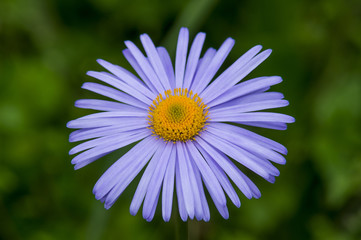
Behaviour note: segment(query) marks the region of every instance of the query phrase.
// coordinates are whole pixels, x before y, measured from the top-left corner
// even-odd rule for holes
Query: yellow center
[[[194,140],[194,137],[204,130],[204,126],[206,125],[208,110],[207,106],[203,103],[201,98],[199,98],[197,94],[193,94],[193,92],[186,89],[177,88],[172,91],[168,90],[164,92],[164,96],[160,93],[149,108],[149,129],[151,129],[154,135],[156,135],[162,138],[166,141],[181,141],[185,142],[189,140]]]

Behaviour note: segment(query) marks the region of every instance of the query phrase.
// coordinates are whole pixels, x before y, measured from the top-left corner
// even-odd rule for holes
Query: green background
[[[200,0],[196,1],[100,0],[0,0],[0,239],[182,239],[186,237],[205,239],[361,239],[361,15],[361,2],[349,0],[283,1],[232,1]],[[163,223],[159,207],[153,221],[149,224],[139,214],[134,217],[129,214],[129,206],[136,186],[134,182],[109,211],[92,195],[93,185],[105,170],[122,151],[117,152],[75,172],[67,152],[74,144],[67,143],[70,130],[65,127],[67,121],[89,113],[73,106],[75,99],[99,96],[80,89],[81,83],[93,80],[84,74],[89,70],[102,70],[95,60],[102,58],[130,69],[121,53],[124,40],[132,40],[140,47],[139,34],[148,33],[157,45],[165,45],[173,55],[175,48],[177,35],[180,25],[189,27],[192,39],[199,30],[207,33],[205,46],[218,48],[229,35],[236,40],[236,44],[225,63],[223,69],[256,43],[273,49],[272,55],[247,78],[266,75],[281,75],[285,81],[271,89],[283,92],[291,105],[277,111],[295,116],[296,122],[285,131],[255,129],[255,131],[282,143],[288,148],[287,164],[279,167],[281,174],[273,185],[254,175],[250,175],[262,192],[262,198],[249,200],[240,194],[242,205],[239,210],[229,202],[230,218],[224,221],[211,203],[211,221],[207,223],[194,221],[182,224],[175,209],[170,223]]]

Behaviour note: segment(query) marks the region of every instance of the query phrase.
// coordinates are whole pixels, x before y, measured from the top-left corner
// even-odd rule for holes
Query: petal
[[[267,58],[271,54],[271,50],[269,49],[262,52],[256,56],[244,65],[237,71],[231,76],[225,76],[221,78],[221,76],[219,77],[220,81],[214,81],[204,92],[199,95],[203,98],[204,98],[204,102],[207,103],[211,101],[222,94],[240,81],[246,76]]]
[[[189,32],[187,28],[181,28],[179,33],[177,46],[175,64],[175,74],[176,88],[182,88],[184,79],[185,67],[186,60],[188,47],[189,36]]]
[[[130,206],[130,211],[131,215],[136,215],[140,207],[142,202],[144,199],[146,193],[149,186],[150,181],[152,178],[155,171],[158,166],[161,157],[164,151],[163,152],[164,149],[162,145],[155,153],[151,160],[150,160],[148,165],[145,170],[139,183]],[[152,205],[150,210],[152,210]]]
[[[216,79],[205,89],[203,93],[201,93],[202,97],[203,95],[210,91],[214,91],[221,87],[224,88],[224,87],[228,88],[232,87],[232,85],[228,86],[229,82],[236,77],[238,72],[257,55],[262,48],[262,46],[258,45],[249,50],[239,58]]]
[[[79,108],[88,109],[90,109],[102,111],[116,111],[122,109],[122,107],[128,106],[125,104],[120,103],[116,102],[103,100],[91,99],[80,99],[75,102],[75,106]]]
[[[157,204],[159,199],[160,191],[158,191],[154,201],[154,203],[151,210],[149,214],[149,217],[144,219],[148,222],[150,222],[153,218],[156,210]]]
[[[72,155],[88,149],[102,145],[103,146],[122,141],[126,140],[131,137],[135,135],[140,135],[149,134],[149,129],[143,128],[144,129],[140,129],[124,132],[120,135],[115,133],[116,134],[110,134],[110,135],[91,140],[82,143],[72,148],[69,152],[70,155]]]
[[[266,128],[270,129],[281,130],[285,130],[287,129],[287,125],[286,123],[274,122],[251,122],[244,121],[240,122],[234,122],[239,124],[246,125],[256,127]]]
[[[232,38],[227,38],[216,53],[214,57],[212,59],[204,73],[200,79],[195,79],[195,81],[193,85],[192,86],[192,90],[196,93],[200,94],[208,84],[213,78],[218,70],[219,69],[231,50],[235,42]]]
[[[235,122],[239,123],[246,122],[273,122],[288,123],[292,123],[296,120],[292,117],[284,114],[267,112],[254,112],[250,113],[231,113],[223,114],[220,116],[212,116],[212,114],[209,115],[210,119],[207,121],[214,122]]]
[[[95,185],[93,189],[93,193],[98,200],[103,198],[113,187],[117,182],[117,177],[121,177],[117,174],[121,171],[135,159],[143,158],[149,154],[153,155],[159,145],[154,144],[154,137],[147,137],[138,143],[120,158],[111,166],[107,170],[99,179]]]
[[[197,143],[200,147],[199,148],[202,153],[207,153],[205,154],[204,155],[208,162],[214,162],[222,168],[225,172],[242,192],[247,198],[251,198],[252,196],[252,192],[249,186],[244,178],[240,173],[241,172],[235,164],[226,156],[221,152],[216,150],[215,148],[210,145],[201,138],[197,136]]]
[[[138,174],[146,164],[152,156],[158,149],[158,148],[162,146],[162,142],[156,140],[152,137],[153,141],[154,147],[147,145],[150,150],[146,149],[140,150],[146,153],[146,155],[142,155],[137,158],[133,158],[131,162],[127,161],[125,162],[126,166],[123,164],[122,168],[118,168],[116,174],[110,177],[114,177],[110,181],[111,189],[107,188],[102,192],[106,192],[105,208],[110,208],[125,189],[130,183]]]
[[[281,153],[285,155],[287,154],[287,150],[284,146],[279,143],[260,135],[246,129],[239,127],[237,129],[237,133],[243,135],[243,136],[253,140],[254,141],[266,147]],[[215,127],[217,125],[223,125],[223,123],[219,123],[215,124],[214,122]]]
[[[70,134],[69,138],[69,142],[75,142],[94,138],[108,136],[106,135],[118,134],[129,131],[146,127],[146,125],[141,125],[137,124],[133,124],[126,126],[111,126],[95,128],[87,128],[74,131]]]
[[[268,173],[269,175],[278,176],[279,174],[279,170],[269,162],[266,158],[258,156],[247,151],[232,142],[229,141],[219,136],[215,135],[211,133],[217,140],[221,141],[221,144],[226,143],[224,144],[229,144],[234,150],[238,152],[239,155],[244,157],[245,161],[246,160],[244,165],[247,167],[247,164],[251,166],[253,164],[254,164],[258,167],[255,168],[260,168],[262,172],[264,171]],[[265,176],[266,181],[267,180],[269,176]]]
[[[203,185],[201,175],[199,171],[194,162],[195,161],[191,161],[191,162],[193,166],[193,170],[195,175],[196,183],[198,187],[199,192],[201,199],[201,203],[203,214],[203,220],[207,222],[210,220],[210,212],[209,208],[205,194],[203,187]]]
[[[134,57],[129,49],[125,49],[124,48],[123,53],[124,56],[143,81],[153,93],[158,93],[158,92],[147,76],[145,74],[135,58]]]
[[[175,81],[174,70],[171,59],[167,51],[164,47],[157,47],[157,50],[163,64],[168,78],[169,84],[170,82],[171,89],[174,89],[175,87]]]
[[[200,55],[205,38],[205,33],[198,33],[194,40],[190,50],[187,62],[186,70],[183,84],[183,88],[185,88],[189,89],[192,83],[194,76],[199,60]]]
[[[245,81],[238,84],[234,86],[207,104],[208,107],[212,107],[217,105],[228,101],[248,94],[254,92],[258,91],[270,86],[280,83],[282,80],[282,78],[277,76],[274,76],[270,77],[261,77]]]
[[[212,109],[212,115],[213,117],[217,116],[221,116],[228,113],[242,113],[258,111],[268,109],[284,107],[289,105],[289,102],[286,100],[266,100],[268,101],[263,101],[247,103],[243,103],[235,105],[224,107],[223,106],[216,109]]]
[[[152,219],[154,215],[154,212],[150,210],[152,210],[155,204],[156,206],[161,187],[165,174],[168,163],[171,156],[173,151],[176,148],[173,148],[173,143],[169,142],[171,143],[166,143],[166,146],[158,162],[157,166],[151,179],[149,183],[149,184],[145,198],[143,208],[143,218],[148,219]]]
[[[206,132],[202,132],[201,138],[209,144],[220,151],[224,152],[226,154],[241,164],[257,174],[265,179],[269,178],[270,174],[266,168],[255,161],[245,154],[244,153],[240,148],[229,142],[227,142],[216,137],[216,136],[205,131]]]
[[[189,174],[189,170],[185,160],[186,156],[185,155],[185,151],[183,143],[178,141],[176,143],[178,162],[179,170],[180,174],[180,178],[184,200],[185,205],[188,215],[192,220],[194,216],[194,196],[193,196],[191,184]]]
[[[90,158],[86,161],[80,162],[75,164],[74,166],[74,170],[77,170],[87,165],[92,162],[96,161],[98,159],[103,157],[104,156],[105,156],[111,152],[107,152],[105,153],[104,153],[100,155]]]
[[[138,63],[140,67],[143,71],[144,73],[156,89],[158,93],[161,93],[165,91],[165,90],[161,82],[156,74],[153,69],[149,61],[135,45],[135,44],[130,41],[125,41],[125,44],[130,51],[131,53]]]
[[[239,208],[241,204],[237,194],[234,189],[227,176],[223,170],[209,154],[197,143],[195,144],[197,148],[201,153],[214,173],[217,177],[222,187],[229,197],[234,204]]]
[[[88,120],[92,119],[92,120],[100,118],[111,118],[130,117],[135,117],[146,118],[148,113],[147,111],[135,108],[126,108],[125,110],[119,111],[114,111],[100,112],[87,115],[77,119],[84,120]]]
[[[152,101],[150,100],[154,99],[153,96],[147,96],[130,86],[113,75],[106,72],[102,72],[88,71],[87,74],[88,75],[106,83],[117,88],[122,91],[134,97],[148,105],[150,105]]]
[[[205,73],[210,63],[214,57],[217,51],[214,49],[209,47],[201,59],[199,60],[198,65],[196,69],[195,75],[194,75],[190,89],[193,89],[193,87],[198,80],[202,78],[202,77]]]
[[[146,52],[149,60],[155,72],[163,86],[166,90],[171,88],[170,84],[167,77],[164,67],[157,50],[154,44],[150,38],[147,34],[142,34],[140,37],[141,41]]]
[[[150,135],[150,131],[143,131],[143,132],[127,137],[129,138],[124,139],[121,137],[119,137],[119,141],[114,141],[110,143],[99,144],[99,145],[86,151],[81,153],[73,158],[71,162],[73,163],[71,164],[77,164],[81,162],[86,162],[91,163],[90,159],[94,160],[93,159],[94,157],[98,157],[105,153],[108,153],[128,145],[132,143],[140,140]]]
[[[177,155],[176,163],[177,161],[176,168],[176,188],[178,204],[179,213],[181,218],[184,222],[187,221],[188,216],[187,211],[185,205],[185,201],[183,193],[183,186],[181,180],[181,176],[179,168],[179,163],[178,165],[179,159]]]
[[[221,123],[210,124],[207,128],[207,131],[216,135],[223,139],[227,140],[244,149],[255,155],[268,159],[276,163],[283,164],[287,163],[283,156],[259,143],[243,135],[242,132],[239,132],[239,127],[227,124]]]
[[[214,110],[216,109],[229,107],[242,104],[258,102],[265,101],[277,100],[281,100],[285,97],[282,93],[274,92],[254,92],[256,93],[252,93],[236,98],[220,104],[216,106],[211,108],[210,110]]]
[[[187,148],[185,148],[185,161],[187,165],[189,176],[190,181],[192,189],[194,200],[194,210],[196,218],[199,221],[203,219],[203,213],[202,204],[201,200],[200,191],[198,187],[197,182],[194,171],[195,171],[194,168],[197,168],[194,163],[192,159],[190,159],[190,156],[188,152]]]
[[[148,105],[131,96],[127,94],[112,88],[97,83],[87,82],[82,85],[82,88],[99,94],[113,99],[117,101],[121,102],[137,107],[144,109],[148,109]]]
[[[155,98],[156,97],[153,92],[148,89],[139,79],[130,72],[119,66],[110,63],[104,60],[98,58],[97,62],[117,77],[124,82],[136,90],[140,92],[145,96],[147,96],[151,98]]]
[[[176,161],[176,152],[177,151],[173,150],[168,162],[167,168],[164,179],[163,183],[162,196],[162,213],[164,221],[168,222],[170,220],[172,209],[173,196],[174,186],[175,165]]]
[[[216,205],[217,206],[226,206],[226,199],[224,193],[220,184],[217,178],[212,171],[209,166],[204,159],[197,149],[191,141],[187,141],[187,147],[189,151],[191,157],[195,163],[199,170],[201,174],[205,184],[212,198]]]
[[[85,119],[80,119],[72,120],[67,123],[67,128],[82,128],[80,129],[89,128],[93,128],[109,126],[126,127],[130,127],[136,125],[142,126],[143,127],[147,127],[148,123],[147,119],[142,118],[138,117],[123,117],[111,118],[107,118]]]

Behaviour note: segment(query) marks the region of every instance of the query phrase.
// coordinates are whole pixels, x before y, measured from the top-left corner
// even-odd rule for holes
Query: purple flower
[[[77,129],[69,137],[70,142],[84,141],[70,150],[70,154],[79,154],[72,159],[76,170],[120,148],[136,142],[135,146],[113,164],[101,177],[95,185],[93,191],[97,199],[102,201],[107,209],[111,207],[129,184],[145,168],[130,206],[130,213],[135,216],[143,202],[143,217],[148,221],[153,220],[158,200],[161,194],[163,220],[167,221],[171,218],[174,190],[176,193],[181,220],[193,219],[209,221],[210,213],[205,193],[204,185],[220,214],[225,218],[229,217],[226,201],[226,195],[239,208],[240,201],[231,180],[247,198],[258,198],[262,195],[257,187],[233,162],[237,162],[273,184],[280,171],[271,163],[284,164],[287,150],[283,145],[238,126],[243,125],[282,130],[287,128],[286,123],[294,123],[294,118],[284,114],[261,111],[262,110],[288,106],[288,102],[280,92],[266,92],[271,86],[282,82],[281,77],[276,76],[255,78],[238,83],[270,55],[271,49],[260,52],[262,47],[258,45],[249,50],[219,76],[215,76],[234,44],[234,39],[228,38],[217,51],[210,47],[200,59],[205,33],[198,33],[188,53],[189,29],[181,28],[179,35],[174,69],[166,48],[155,46],[148,35],[144,34],[140,37],[147,57],[130,41],[125,42],[127,48],[122,52],[137,73],[139,78],[123,68],[102,60],[97,62],[110,72],[90,72],[86,73],[108,85],[89,82],[84,83],[83,88],[107,97],[113,101],[90,99],[76,100],[75,107],[101,111],[69,122],[66,127]]]

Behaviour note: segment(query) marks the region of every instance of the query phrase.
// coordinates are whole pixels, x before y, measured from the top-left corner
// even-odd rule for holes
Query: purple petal
[[[194,214],[194,196],[193,196],[191,184],[189,176],[189,170],[185,159],[185,157],[186,159],[184,146],[182,142],[176,142],[177,153],[178,159],[178,164],[180,173],[180,177],[185,204],[186,209],[189,217],[193,220]]]
[[[241,103],[241,104],[224,107],[220,107],[216,109],[212,109],[211,111],[212,113],[212,117],[221,116],[225,114],[232,113],[242,113],[258,111],[268,109],[284,107],[289,105],[289,102],[286,100],[270,100],[266,101],[263,101],[247,103]]]
[[[178,204],[179,213],[181,218],[184,222],[187,221],[188,216],[187,211],[185,205],[185,201],[183,193],[183,186],[181,180],[181,176],[179,168],[179,163],[178,165],[179,159],[177,155],[176,163],[177,161],[176,168],[176,188]]]
[[[105,72],[102,72],[88,71],[87,74],[88,75],[106,83],[117,88],[122,91],[134,97],[148,105],[152,103],[154,93],[153,96],[147,96],[140,92],[136,89],[135,88],[130,86],[113,75],[109,73]]]
[[[194,200],[194,207],[196,219],[199,221],[203,219],[203,213],[202,204],[201,200],[200,191],[198,187],[197,182],[194,171],[196,167],[192,159],[190,159],[190,156],[188,152],[187,148],[185,148],[185,161],[187,165],[189,176],[190,181],[192,189]]]
[[[137,129],[145,128],[145,126],[144,125],[134,124],[127,126],[111,126],[95,128],[87,128],[74,131],[70,134],[69,138],[69,142],[75,142],[94,138],[107,136],[108,135],[116,134],[120,134],[123,132],[125,132]]]
[[[292,123],[296,120],[292,117],[284,114],[267,112],[254,112],[250,113],[232,113],[224,114],[220,116],[212,116],[212,114],[210,114],[210,119],[207,121],[214,122],[266,122],[273,122],[288,123]]]
[[[244,121],[240,122],[234,121],[235,123],[239,123],[239,124],[251,126],[256,127],[266,128],[270,129],[279,130],[285,130],[287,129],[287,125],[286,123],[274,122],[250,122]]]
[[[146,52],[149,60],[155,72],[163,86],[166,90],[170,89],[171,87],[166,74],[164,67],[157,50],[149,36],[146,34],[142,34],[140,37],[141,41]]]
[[[80,119],[72,120],[67,123],[67,128],[81,128],[79,129],[93,128],[110,126],[125,127],[131,127],[137,124],[143,127],[147,127],[148,123],[147,119],[142,118],[138,117],[120,117],[114,118],[107,118],[85,119]]]
[[[287,150],[284,146],[279,143],[267,138],[248,130],[240,127],[237,128],[237,133],[243,135],[243,136],[253,140],[254,141],[266,147],[281,153],[285,155],[287,154]],[[217,125],[224,124],[222,123],[216,123],[218,124],[213,123],[212,126],[213,124]]]
[[[139,76],[153,93],[157,94],[158,92],[154,86],[144,72],[140,66],[137,61],[132,54],[129,49],[124,49],[123,52],[124,57],[125,57],[130,64],[137,73]]]
[[[202,77],[205,73],[210,63],[214,57],[217,51],[215,49],[211,48],[209,48],[205,53],[202,58],[199,59],[198,65],[192,81],[190,89],[193,89],[193,87],[198,80],[202,78]]]
[[[278,100],[282,100],[285,96],[281,93],[275,92],[254,92],[231,100],[220,104],[216,106],[211,108],[210,110],[215,110],[217,109],[229,107],[242,104],[258,102],[265,101]]]
[[[154,209],[153,208],[153,206],[157,204],[158,197],[165,174],[169,160],[170,157],[175,148],[173,148],[173,143],[169,142],[171,143],[166,143],[166,146],[158,162],[157,166],[149,183],[149,184],[145,198],[143,208],[143,216],[145,219],[149,219],[153,218],[154,212],[150,210]]]
[[[99,146],[103,146],[126,140],[131,137],[137,135],[142,134],[140,135],[149,134],[149,129],[143,128],[144,129],[139,129],[126,132],[123,132],[121,135],[117,134],[113,134],[95,139],[84,142],[72,148],[69,152],[70,155],[72,155],[91,148]]]
[[[233,86],[240,81],[246,76],[267,58],[271,54],[271,50],[269,49],[262,52],[249,61],[236,72],[233,75],[226,78],[222,78],[222,80],[213,83],[203,92],[199,95],[204,99],[205,104],[211,101],[222,94]]]
[[[210,125],[206,130],[210,132],[221,137],[221,138],[231,142],[252,153],[264,158],[269,159],[274,162],[281,164],[285,164],[286,160],[283,156],[277,153],[254,140],[244,136],[239,130],[240,128],[232,125],[219,123],[215,123]]]
[[[153,205],[148,217],[144,219],[148,222],[149,222],[153,219],[156,209],[158,200],[159,200],[160,191],[158,191],[154,201],[153,204]]]
[[[183,88],[185,88],[189,89],[192,83],[194,76],[199,60],[200,55],[205,38],[205,34],[203,33],[198,33],[194,40],[192,45],[190,51],[187,62],[186,70],[183,84]]]
[[[245,81],[238,84],[234,86],[225,92],[224,93],[207,104],[208,107],[212,107],[217,105],[228,101],[248,94],[255,92],[276,84],[280,83],[282,80],[282,78],[277,76],[273,76],[271,77],[261,77]]]
[[[182,88],[183,84],[185,70],[185,66],[187,54],[189,37],[189,33],[187,28],[181,28],[179,34],[177,46],[176,56],[175,65],[175,74],[176,88]]]
[[[155,98],[156,97],[153,92],[148,89],[138,78],[128,71],[119,66],[110,63],[104,60],[98,58],[97,62],[105,68],[127,84],[143,94],[145,96],[147,96],[151,98]]]
[[[125,41],[125,43],[127,47],[130,51],[131,53],[138,63],[140,67],[143,71],[144,73],[156,89],[158,93],[162,93],[166,90],[163,86],[158,77],[154,71],[148,60],[135,45],[135,44],[130,41]]]
[[[117,173],[122,170],[135,159],[143,158],[149,154],[153,155],[159,145],[154,144],[154,137],[147,137],[138,143],[120,158],[111,166],[107,170],[99,179],[95,185],[93,189],[93,193],[94,193],[97,200],[102,199],[113,187],[117,182],[115,178],[120,177]]]
[[[219,136],[213,134],[207,131],[207,140],[213,141],[213,143],[217,143],[221,146],[228,145],[227,148],[228,153],[224,150],[223,150],[226,154],[230,156],[242,164],[266,179],[267,179],[267,175],[271,175],[278,176],[280,171],[275,167],[266,159],[262,157],[259,157],[247,151],[235,144]]]
[[[281,155],[271,149],[268,148],[254,140],[243,135],[239,127],[227,124],[221,123],[210,124],[207,128],[207,130],[215,135],[219,136],[221,138],[231,142],[244,149],[250,152],[259,156],[270,160],[276,163],[285,164],[286,162],[285,158]]]
[[[191,141],[187,141],[187,147],[192,158],[199,170],[203,178],[205,184],[212,198],[216,205],[219,204],[217,205],[225,206],[226,204],[226,199],[224,193],[220,184],[217,178],[212,171],[209,166],[205,161],[204,159],[197,149]]]
[[[193,166],[193,170],[195,175],[196,183],[198,187],[199,192],[201,199],[201,203],[203,214],[203,220],[207,222],[210,220],[210,212],[209,208],[205,194],[203,187],[201,176],[201,175],[199,171],[194,162],[195,161],[191,161],[191,162]]]
[[[87,82],[82,85],[82,88],[99,94],[113,99],[117,101],[121,102],[137,107],[144,109],[148,109],[148,105],[131,96],[127,94],[112,88],[97,83]]]
[[[122,109],[122,107],[127,106],[127,105],[120,103],[111,101],[92,99],[80,99],[75,102],[75,106],[79,108],[88,109],[90,109],[102,111],[116,111]]]
[[[119,149],[132,143],[140,140],[150,135],[152,133],[149,131],[145,131],[131,136],[126,139],[121,139],[121,137],[119,137],[119,141],[113,141],[112,143],[100,144],[97,146],[79,154],[72,159],[72,164],[77,164],[81,162],[86,162],[90,163],[89,161],[95,157],[100,156],[105,153],[108,153],[113,151],[117,149]]]
[[[235,164],[226,156],[220,151],[218,151],[207,143],[201,138],[197,136],[197,144],[199,144],[200,148],[198,148],[202,151],[202,155],[204,151],[205,152],[207,157],[208,157],[209,162],[214,162],[222,168],[236,185],[248,199],[252,197],[252,192],[249,186],[244,178],[240,173],[241,172]]]
[[[108,191],[106,191],[107,195],[105,202],[105,208],[110,208],[125,189],[130,183],[138,174],[146,164],[149,160],[155,151],[157,151],[157,148],[161,147],[163,142],[158,141],[153,139],[153,144],[156,146],[152,147],[148,146],[151,150],[151,151],[143,149],[142,151],[146,153],[146,155],[143,155],[138,158],[134,158],[129,164],[129,161],[126,162],[127,166],[123,166],[122,168],[117,171],[116,175],[112,175],[113,179],[110,185],[114,186]]]
[[[155,153],[151,160],[150,160],[148,165],[145,170],[139,183],[130,206],[130,211],[131,215],[136,215],[143,201],[149,186],[149,183],[160,160],[160,158],[163,153],[163,149],[161,146]]]
[[[251,59],[255,57],[255,55],[259,53],[259,52],[262,48],[262,46],[258,45],[249,50],[244,54],[235,62],[228,68],[207,87],[202,94],[202,96],[209,91],[216,90],[220,87],[228,87],[226,83],[224,82],[228,82],[237,75],[236,75]]]
[[[173,196],[174,186],[175,165],[176,161],[176,151],[174,150],[171,155],[169,159],[169,160],[163,183],[162,198],[162,213],[164,221],[168,222],[170,220],[172,209]]]
[[[110,118],[129,117],[135,117],[146,118],[147,116],[147,111],[142,110],[142,109],[133,108],[129,108],[124,110],[119,111],[99,112],[87,115],[78,119],[84,120],[87,119],[91,120],[90,119],[106,118]]]
[[[200,94],[203,90],[213,78],[216,73],[228,55],[231,50],[233,46],[235,41],[231,38],[229,38],[225,40],[225,41],[212,59],[205,72],[201,78],[199,79],[195,79],[195,81],[193,85],[192,86],[192,90],[196,93]]]
[[[207,162],[218,179],[222,187],[229,197],[234,204],[239,208],[241,204],[237,194],[234,189],[228,178],[223,170],[209,154],[197,143],[196,144],[197,149],[201,152],[204,158]]]
[[[157,50],[162,62],[166,72],[169,83],[170,83],[171,89],[174,89],[175,87],[175,81],[174,70],[171,59],[167,51],[164,47],[157,47]]]
[[[246,155],[240,150],[240,148],[229,142],[226,142],[209,133],[205,131],[206,132],[202,132],[201,138],[209,144],[220,151],[224,152],[226,154],[238,162],[254,172],[265,179],[269,179],[268,178],[270,174],[265,168],[258,163],[254,161]]]

